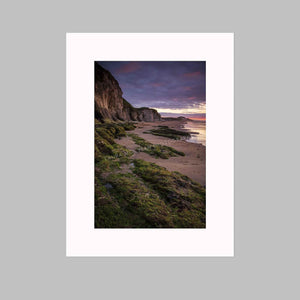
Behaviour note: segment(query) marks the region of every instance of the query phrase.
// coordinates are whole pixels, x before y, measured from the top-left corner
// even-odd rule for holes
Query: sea
[[[206,146],[206,121],[186,121],[188,122],[183,125],[183,129],[185,129],[191,132],[191,137],[185,140],[188,142],[200,144],[204,144],[202,145]]]

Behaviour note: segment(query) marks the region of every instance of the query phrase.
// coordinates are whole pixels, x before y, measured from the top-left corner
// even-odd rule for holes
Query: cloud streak
[[[117,71],[119,74],[130,73],[135,71],[139,69],[140,68],[140,64],[136,62],[131,62],[127,63],[123,65],[121,65]]]
[[[205,112],[206,93],[205,82],[206,66],[204,61],[191,62],[191,61],[178,62],[168,61],[110,62],[106,61],[104,62],[97,62],[103,67],[111,72],[113,76],[117,79],[123,92],[123,97],[136,107],[141,107],[145,106],[155,108],[160,112],[173,112],[185,114],[189,112],[201,114]]]
[[[154,107],[150,107],[155,109],[160,113],[164,113],[189,114],[205,114],[206,112],[206,104],[204,103],[197,104],[195,104],[195,105],[183,108],[166,108]]]
[[[196,72],[186,73],[185,72],[184,77],[191,78],[199,77],[201,74],[201,72],[199,71]]]

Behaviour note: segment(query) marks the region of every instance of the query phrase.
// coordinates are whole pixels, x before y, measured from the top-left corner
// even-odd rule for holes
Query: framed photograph
[[[234,250],[234,57],[234,38],[232,33],[68,33],[66,38],[67,112],[67,167],[66,236],[66,256],[234,256]]]

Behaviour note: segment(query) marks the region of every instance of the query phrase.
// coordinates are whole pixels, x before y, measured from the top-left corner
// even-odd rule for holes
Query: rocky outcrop
[[[139,108],[137,109],[138,119],[140,121],[152,122],[161,120],[161,116],[160,115],[155,109],[152,109],[144,107],[143,108]]]
[[[114,120],[115,121],[119,120],[126,121],[143,121],[150,122],[162,120],[160,114],[154,109],[146,108],[148,107],[136,108],[134,107],[122,97],[123,93],[117,81],[110,72],[106,70],[102,67],[95,61],[95,116],[98,120],[103,121],[106,119]]]
[[[192,121],[194,120],[181,116],[179,117],[162,117],[161,120],[166,121]]]

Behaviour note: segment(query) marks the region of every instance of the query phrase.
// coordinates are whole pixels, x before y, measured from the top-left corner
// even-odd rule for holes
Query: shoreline
[[[177,150],[185,153],[185,156],[170,157],[169,159],[156,158],[144,152],[137,152],[134,150],[138,147],[129,136],[114,141],[134,152],[132,158],[137,159],[142,159],[148,162],[152,162],[171,171],[176,171],[182,173],[203,186],[206,186],[206,146],[196,143],[188,142],[184,140],[175,140],[165,137],[142,133],[155,128],[160,125],[164,125],[170,128],[186,132],[190,132],[182,127],[187,122],[184,120],[174,120],[170,121],[142,122],[136,124],[137,128],[130,132],[136,134],[147,141],[153,144],[159,144],[171,147]]]

